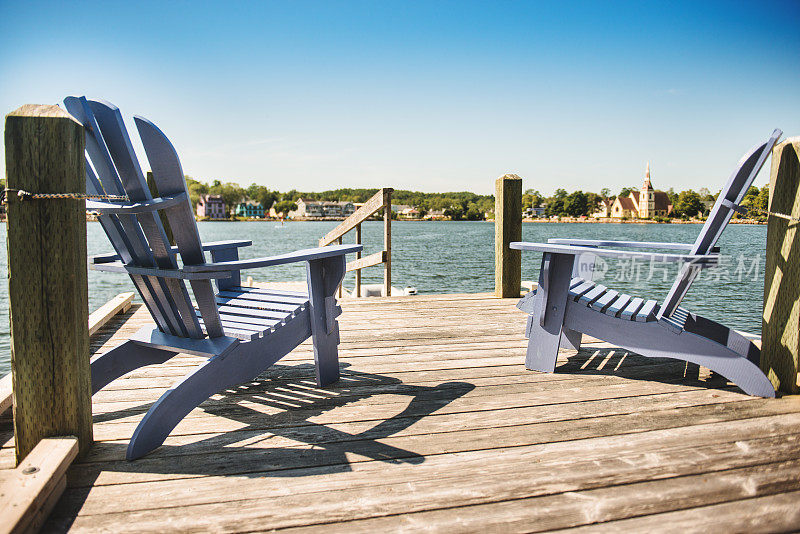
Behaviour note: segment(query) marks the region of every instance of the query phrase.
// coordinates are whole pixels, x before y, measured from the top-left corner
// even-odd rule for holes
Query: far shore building
[[[444,210],[430,210],[422,219],[431,220],[444,220],[448,218],[444,215]]]
[[[526,208],[521,215],[525,218],[541,218],[545,216],[546,208],[546,204],[543,203],[538,206]]]
[[[601,218],[606,218],[611,216],[612,208],[614,201],[610,199],[601,199],[598,203],[597,207],[597,211],[591,214],[592,217]]]
[[[601,200],[598,204],[597,209],[591,216],[597,218],[608,217],[613,218],[644,219],[656,217],[665,217],[671,213],[673,207],[666,192],[654,190],[650,178],[650,168],[648,163],[642,189],[631,191],[628,196],[615,198],[610,204],[605,200]]]
[[[264,218],[265,212],[264,206],[260,203],[250,200],[236,205],[235,215],[239,217],[256,218]]]
[[[211,219],[222,219],[226,218],[226,206],[221,195],[201,195],[196,208],[196,216]]]
[[[355,207],[352,202],[344,201],[318,201],[302,197],[296,200],[297,210],[290,212],[292,217],[301,218],[317,218],[330,217],[337,218],[346,217],[354,213]]]
[[[404,219],[418,219],[421,217],[420,212],[417,208],[413,207],[407,207],[398,213],[398,217]]]

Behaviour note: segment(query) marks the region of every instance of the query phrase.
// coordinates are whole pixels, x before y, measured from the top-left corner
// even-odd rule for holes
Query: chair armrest
[[[228,240],[226,241],[221,241],[205,243],[202,247],[204,251],[222,250],[224,249],[244,247],[252,245],[252,241],[248,240]],[[112,252],[108,254],[103,254],[90,257],[91,264],[99,264],[120,261],[120,257]],[[173,255],[178,253],[178,247],[176,246],[171,247],[171,252]]]
[[[148,276],[153,276],[186,280],[205,279],[217,279],[230,278],[232,273],[223,271],[207,272],[187,272],[181,269],[171,269],[151,268],[126,265],[118,261],[116,262],[107,262],[90,265],[90,270],[99,271]]]
[[[628,241],[606,240],[579,239],[561,238],[549,238],[548,243],[555,244],[572,245],[592,247],[600,247],[607,246],[625,248],[658,249],[690,251],[695,244],[676,243],[670,242],[648,242]],[[714,247],[711,252],[719,252],[719,247]]]
[[[510,248],[519,250],[574,255],[582,254],[587,252],[598,256],[625,259],[635,258],[646,260],[665,262],[692,263],[707,267],[716,265],[718,260],[718,254],[700,255],[677,254],[663,253],[630,251],[596,248],[591,248],[584,246],[522,242],[511,242]]]
[[[202,247],[204,251],[221,250],[225,249],[246,247],[252,245],[252,240],[225,240],[223,241],[204,243]],[[178,252],[178,247],[172,247],[172,252]]]
[[[304,261],[308,261],[358,252],[363,249],[363,245],[334,245],[330,246],[301,250],[290,253],[270,257],[192,265],[185,265],[183,271],[188,272],[205,272],[236,271]]]

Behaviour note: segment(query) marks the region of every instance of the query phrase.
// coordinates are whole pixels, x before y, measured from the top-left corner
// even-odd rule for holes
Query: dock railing
[[[384,283],[383,296],[391,296],[391,206],[392,188],[382,188],[340,224],[319,240],[319,246],[326,246],[334,243],[341,244],[345,234],[354,229],[356,233],[356,244],[362,244],[361,224],[377,212],[383,209],[384,235],[384,246],[382,251],[363,257],[361,252],[357,252],[357,259],[346,264],[346,272],[355,271],[356,275],[354,294],[357,298],[361,296],[361,269],[372,266],[383,264],[384,268]],[[339,296],[343,295],[340,285]]]

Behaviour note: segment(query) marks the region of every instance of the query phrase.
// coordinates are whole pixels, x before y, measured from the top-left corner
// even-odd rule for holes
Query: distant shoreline
[[[704,224],[706,220],[692,220],[672,219],[668,222],[657,221],[645,219],[631,219],[627,220],[615,219],[601,219],[587,218],[582,220],[573,218],[563,218],[556,220],[541,218],[536,219],[524,218],[522,223],[543,224]],[[241,222],[280,223],[280,219],[265,219],[251,218],[249,219],[196,219],[197,222]],[[403,219],[392,219],[393,223],[407,223],[411,222],[418,223],[441,222],[455,223],[464,222],[482,222],[493,223],[495,219],[488,219],[476,221],[458,220],[460,221],[447,220]],[[295,222],[341,222],[346,218],[301,218],[283,220],[284,224]],[[731,219],[730,224],[766,225],[768,222],[751,219]],[[86,222],[97,222],[96,216],[87,214]],[[379,223],[383,219],[370,219]]]

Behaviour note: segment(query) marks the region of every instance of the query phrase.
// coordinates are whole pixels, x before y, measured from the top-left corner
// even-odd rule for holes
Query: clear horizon
[[[209,2],[139,3],[89,2],[67,7],[57,2],[0,2],[0,102],[4,115],[26,103],[57,103],[70,93],[105,99],[119,106],[128,122],[133,114],[145,115],[161,127],[177,147],[186,174],[203,181],[255,182],[276,190],[320,191],[345,187],[390,187],[428,192],[465,191],[491,195],[495,178],[509,172],[523,177],[523,187],[550,195],[556,189],[595,191],[640,185],[649,161],[654,188],[718,190],[746,150],[780,127],[787,136],[800,135],[800,55],[800,1],[729,2],[624,3],[572,2],[568,6],[517,2],[240,2],[229,5]],[[760,188],[768,179],[768,168],[755,181]]]

